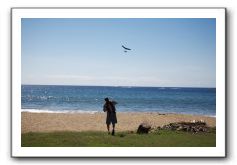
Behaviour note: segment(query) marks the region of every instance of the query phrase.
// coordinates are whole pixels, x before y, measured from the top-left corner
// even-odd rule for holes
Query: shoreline
[[[39,113],[25,112],[21,112],[21,133],[34,132],[44,132],[67,131],[74,131],[78,132],[87,131],[100,131],[107,132],[105,121],[106,117],[106,113],[100,113],[100,112],[92,114],[88,113]],[[199,115],[176,114],[170,113],[146,112],[117,112],[117,116],[118,122],[116,125],[116,131],[135,131],[141,123],[145,122],[150,124],[154,127],[162,126],[171,123],[184,121],[189,122],[194,120],[198,121],[202,120],[206,122],[208,126],[212,127],[216,127],[216,117],[211,117]]]
[[[90,110],[92,111],[80,110],[47,110],[31,109],[21,109],[21,112],[28,113],[41,113],[58,114],[98,114],[105,113],[102,111],[96,111]],[[154,112],[150,111],[152,112],[147,111],[141,112],[143,111],[130,111],[128,112],[124,111],[120,112],[122,111],[116,113],[129,113],[127,114],[131,113],[135,113],[152,114],[169,115],[167,114],[185,115],[200,116],[210,117],[214,117],[215,119],[216,115],[197,114],[188,113],[190,114],[183,113],[167,112],[161,112],[163,113],[158,112]]]

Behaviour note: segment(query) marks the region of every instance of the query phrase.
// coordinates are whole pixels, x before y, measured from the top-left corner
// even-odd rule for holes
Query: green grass
[[[215,132],[207,133],[200,133],[194,134],[186,132],[180,132],[172,131],[163,130],[154,133],[146,134],[142,134],[140,135],[135,133],[123,132],[119,132],[114,136],[109,135],[105,132],[63,132],[41,133],[28,133],[22,134],[22,138],[21,142],[23,147],[216,147],[216,136]]]

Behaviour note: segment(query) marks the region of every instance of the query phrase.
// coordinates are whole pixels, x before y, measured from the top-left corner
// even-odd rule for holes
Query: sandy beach
[[[81,113],[40,113],[22,112],[21,115],[22,121],[21,125],[22,133],[33,132],[43,132],[64,131],[107,131],[105,121],[106,113],[97,113],[93,114]],[[154,127],[160,126],[174,122],[184,121],[203,120],[207,123],[208,126],[213,127],[216,125],[216,117],[199,116],[193,115],[170,114],[148,113],[128,113],[122,112],[117,114],[118,122],[116,126],[116,131],[135,131],[138,127],[140,123],[145,122],[150,123]]]

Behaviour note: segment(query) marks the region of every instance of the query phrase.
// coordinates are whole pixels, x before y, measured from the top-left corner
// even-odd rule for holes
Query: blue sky
[[[188,19],[128,19],[68,19],[36,19],[26,18],[22,20],[22,84],[39,84],[62,85],[86,85],[131,86],[200,87],[216,87],[216,20],[210,18]],[[122,45],[125,45],[133,50],[126,53],[123,50]]]

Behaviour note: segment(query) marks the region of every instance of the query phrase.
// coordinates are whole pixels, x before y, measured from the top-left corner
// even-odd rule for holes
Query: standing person
[[[111,101],[107,98],[103,99],[105,100],[105,103],[103,107],[103,111],[106,112],[107,112],[106,122],[108,133],[109,135],[110,133],[110,124],[112,123],[113,128],[112,133],[113,136],[115,133],[115,124],[117,123],[116,110],[115,106],[116,102],[113,102]]]

